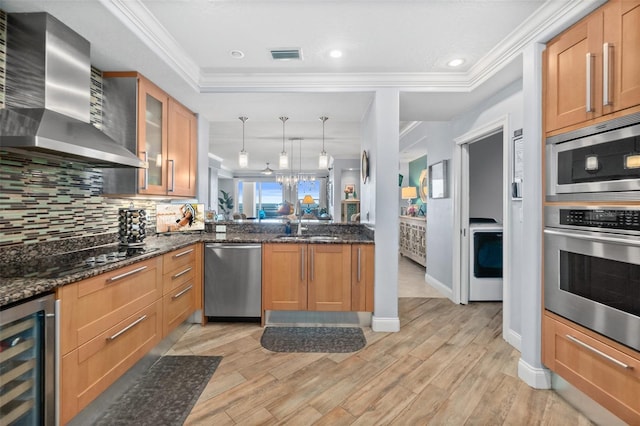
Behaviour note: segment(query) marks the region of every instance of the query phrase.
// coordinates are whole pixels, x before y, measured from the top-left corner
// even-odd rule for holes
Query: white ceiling
[[[378,87],[400,88],[400,127],[412,121],[449,120],[472,107],[521,76],[520,49],[564,15],[590,6],[587,0],[351,0],[0,0],[0,8],[8,12],[48,11],[91,42],[93,65],[103,70],[138,70],[210,122],[210,153],[223,159],[223,166],[237,170],[237,154],[241,147],[242,124],[238,117],[247,115],[245,146],[250,155],[250,169],[261,170],[267,161],[276,169],[278,154],[282,149],[282,124],[278,116],[287,115],[285,148],[291,150],[289,138],[302,138],[303,169],[315,170],[322,143],[322,115],[327,116],[325,145],[327,153],[338,158],[360,158],[360,123]],[[302,48],[303,61],[275,62],[270,57],[269,48]],[[409,160],[424,154],[423,147],[404,148],[400,159]],[[458,56],[466,62],[454,71],[445,64]],[[342,49],[343,57],[335,60],[327,56],[330,49]],[[241,50],[246,56],[242,59],[231,58],[230,51]],[[295,148],[296,168],[299,153]]]

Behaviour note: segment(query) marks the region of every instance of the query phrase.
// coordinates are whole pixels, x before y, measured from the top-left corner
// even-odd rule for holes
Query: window
[[[240,181],[238,184],[238,211],[249,217],[265,218],[276,217],[276,212],[278,208],[283,202],[283,191],[281,186],[278,182],[264,181]],[[244,205],[245,200],[244,194],[254,193],[253,199],[251,203],[247,202],[247,205]],[[260,216],[260,210],[264,211],[263,217]]]

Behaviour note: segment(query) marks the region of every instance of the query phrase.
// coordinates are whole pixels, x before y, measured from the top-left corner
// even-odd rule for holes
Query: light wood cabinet
[[[162,301],[158,300],[100,333],[89,341],[63,356],[61,363],[61,381],[60,414],[61,424],[65,424],[105,390],[156,345],[160,342],[162,333]]]
[[[202,302],[202,244],[196,244],[180,249],[84,280],[58,288],[57,296],[60,301],[60,353],[62,358],[60,391],[61,395],[61,420],[64,425],[106,389],[180,324],[188,318]]]
[[[194,197],[196,192],[197,164],[197,119],[195,115],[157,86],[137,72],[104,72],[103,77],[105,104],[105,113],[110,119],[104,121],[103,130],[117,141],[123,140],[126,147],[136,152],[140,158],[148,162],[148,169],[130,170],[121,169],[104,171],[104,194],[135,194],[169,196]]]
[[[400,216],[399,245],[400,254],[413,260],[421,265],[426,267],[426,218],[422,217]]]
[[[640,0],[612,0],[595,11],[548,43],[545,53],[545,125],[547,133],[563,130],[563,131],[587,125],[593,120],[600,121],[608,119],[607,115],[640,105]]]
[[[583,392],[629,424],[640,424],[640,356],[631,350],[549,312],[545,311],[543,318],[543,363]]]
[[[196,298],[202,281],[198,277],[197,257],[199,244],[190,246],[167,253],[163,257],[163,337],[169,335],[174,329],[188,318],[196,309]]]
[[[263,310],[304,310],[327,311],[349,311],[351,307],[351,249],[349,244],[263,244]]]
[[[374,244],[354,244],[351,248],[351,266],[351,311],[373,312],[374,308],[374,270],[375,248]]]
[[[97,335],[159,299],[162,295],[162,257],[157,257],[140,262],[81,281],[58,288],[57,296],[61,304],[61,320],[60,353],[63,355],[92,339]]]

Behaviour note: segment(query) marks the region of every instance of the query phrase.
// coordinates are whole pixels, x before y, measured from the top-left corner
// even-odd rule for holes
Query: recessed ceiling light
[[[447,65],[450,67],[457,67],[461,65],[465,62],[464,59],[458,58],[457,58],[448,62]]]
[[[244,58],[245,54],[242,51],[238,50],[233,50],[229,53],[232,58],[236,59],[240,59]]]
[[[337,50],[333,50],[329,53],[330,57],[334,58],[338,58],[342,57],[343,54],[342,51],[335,49]]]

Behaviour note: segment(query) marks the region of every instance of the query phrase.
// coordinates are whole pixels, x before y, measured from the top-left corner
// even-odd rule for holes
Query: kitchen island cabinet
[[[263,244],[263,310],[299,310],[322,311],[351,311],[351,246],[347,244],[268,244]]]
[[[124,141],[125,146],[149,164],[147,169],[105,169],[103,190],[105,194],[131,195],[147,195],[195,197],[197,170],[197,120],[195,115],[157,86],[137,72],[104,72],[103,77],[105,115],[109,117],[103,125],[103,131],[117,141]]]
[[[351,276],[351,311],[374,312],[374,271],[375,249],[374,245],[370,244],[353,244],[351,250],[352,261]]]

